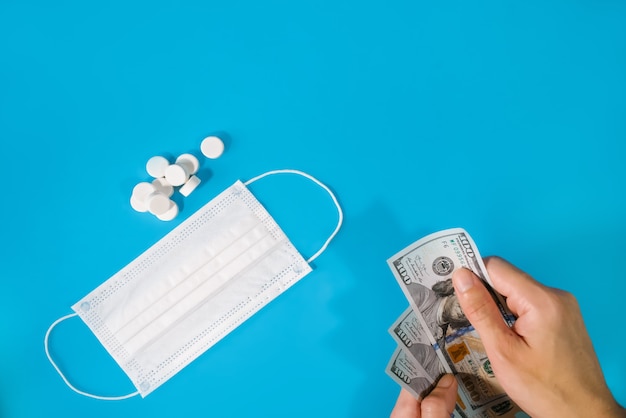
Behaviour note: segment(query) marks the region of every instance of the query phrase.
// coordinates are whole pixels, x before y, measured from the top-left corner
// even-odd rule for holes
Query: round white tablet
[[[150,183],[146,182],[140,182],[133,188],[132,195],[134,197],[140,201],[144,201],[150,194],[154,193],[156,189],[154,185]]]
[[[154,156],[148,160],[146,166],[146,170],[150,176],[157,178],[164,177],[166,168],[170,165],[168,160],[164,157],[160,156]]]
[[[157,218],[163,221],[170,221],[174,219],[178,214],[179,213],[179,209],[177,205],[174,201],[170,201],[170,208],[164,213],[160,215],[157,215]]]
[[[143,201],[139,199],[134,195],[132,195],[130,199],[130,202],[131,206],[135,211],[140,212],[147,212],[148,209]]]
[[[149,212],[155,215],[161,215],[165,213],[169,210],[171,205],[169,197],[159,193],[154,193],[147,198],[146,205]]]
[[[188,196],[197,188],[201,181],[196,175],[190,177],[187,181],[179,190],[182,195],[186,197]]]
[[[162,177],[158,178],[156,178],[152,183],[155,187],[156,191],[168,197],[172,196],[174,192],[174,187],[168,182],[166,178]]]
[[[204,156],[211,159],[216,159],[220,157],[224,151],[224,143],[219,137],[215,136],[208,136],[202,141],[201,146],[201,151]]]
[[[188,180],[189,176],[185,167],[181,165],[177,164],[171,164],[165,171],[165,177],[168,182],[173,186],[179,186],[184,184]]]
[[[199,161],[194,155],[190,154],[181,154],[176,160],[176,164],[183,165],[187,171],[190,176],[196,174],[199,168]]]

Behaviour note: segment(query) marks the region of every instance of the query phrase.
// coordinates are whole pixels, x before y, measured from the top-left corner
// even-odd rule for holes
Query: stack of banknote
[[[419,240],[390,258],[388,264],[410,304],[390,328],[389,332],[398,345],[389,362],[386,371],[391,378],[418,399],[425,397],[444,373],[455,374],[459,388],[454,416],[471,418],[478,417],[527,417],[517,405],[509,398],[496,379],[480,338],[465,316],[457,300],[451,278],[454,271],[463,267],[471,270],[485,282],[501,312],[504,321],[511,327],[515,319],[507,308],[503,298],[493,290],[485,266],[474,242],[465,230],[458,228],[437,232]]]

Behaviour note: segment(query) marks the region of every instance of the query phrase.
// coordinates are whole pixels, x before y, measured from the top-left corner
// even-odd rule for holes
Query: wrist
[[[607,388],[606,392],[594,393],[589,392],[575,396],[571,393],[567,397],[562,397],[560,403],[562,407],[552,411],[547,417],[554,417],[583,418],[593,417],[604,418],[626,418],[626,409],[620,406]]]
[[[598,398],[594,403],[590,404],[591,408],[586,408],[588,412],[585,416],[587,417],[592,416],[596,416],[600,418],[626,418],[626,410],[618,404],[612,396],[609,396],[608,399],[603,400]]]

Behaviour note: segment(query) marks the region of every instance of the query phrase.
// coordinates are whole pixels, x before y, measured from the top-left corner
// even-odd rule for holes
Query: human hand
[[[390,418],[449,418],[454,410],[457,396],[457,384],[456,380],[453,376],[448,374],[443,376],[439,381],[436,386],[425,398],[420,401],[416,400],[410,393],[403,389],[401,391],[395,406],[391,414]]]
[[[626,411],[617,404],[608,388],[583,321],[578,304],[574,296],[564,291],[544,286],[503,259],[492,257],[484,261],[495,290],[504,296],[508,307],[518,318],[512,328],[507,327],[492,298],[478,277],[468,269],[460,269],[454,272],[453,278],[456,294],[464,312],[480,336],[496,376],[508,395],[526,412],[534,418],[549,417],[626,417]]]

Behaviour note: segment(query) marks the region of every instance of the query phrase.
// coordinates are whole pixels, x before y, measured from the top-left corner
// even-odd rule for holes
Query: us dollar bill
[[[408,307],[390,328],[389,332],[400,348],[416,362],[421,365],[424,370],[432,380],[436,380],[440,375],[447,372],[434,348],[430,343],[426,328],[422,324],[412,308]]]
[[[419,400],[433,387],[434,380],[415,359],[408,355],[406,351],[399,346],[394,352],[387,366],[386,371],[389,376]]]
[[[495,377],[480,338],[465,316],[457,300],[451,280],[452,274],[456,269],[463,267],[470,269],[490,286],[491,281],[475,243],[465,230],[458,228],[435,233],[419,240],[390,258],[388,264],[411,306],[412,312],[424,331],[419,338],[423,339],[423,333],[440,360],[440,366],[445,372],[454,374],[459,384],[459,394],[458,405],[468,417],[515,416],[520,410],[508,397]],[[511,326],[515,319],[506,306],[503,298],[488,286],[506,324]],[[400,342],[417,362],[399,334]],[[408,329],[405,316],[404,326],[399,327],[402,332]]]
[[[421,324],[417,315],[412,308],[408,308],[389,328],[389,332],[398,345],[397,349],[387,367],[387,373],[399,384],[413,394],[416,398],[421,399],[432,389],[432,385],[425,384],[419,377],[429,378],[436,382],[446,371],[444,365],[434,347],[429,344],[426,330]],[[457,400],[456,412],[457,416],[468,417],[487,417],[510,416],[523,412],[507,398],[498,398],[478,408],[468,409],[463,397],[459,396]],[[483,366],[489,365],[483,346],[472,337],[466,334],[463,338],[456,339],[456,345],[449,348],[451,355],[460,356],[468,354],[464,347],[468,345],[474,348],[472,363],[482,362]],[[489,366],[480,370],[467,369],[468,362],[457,362],[464,371],[457,375],[457,379],[461,379],[468,388],[475,391],[478,383],[472,374],[478,374],[488,380],[494,377]],[[525,415],[515,415],[516,418]],[[493,385],[498,387],[497,381]]]
[[[433,380],[417,361],[402,348],[398,347],[393,354],[387,366],[386,372],[393,380],[410,393],[417,399],[421,400],[436,384],[436,380]],[[451,416],[455,418],[468,418],[462,410],[458,404]]]

